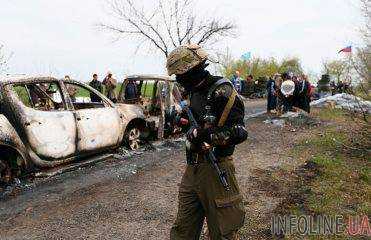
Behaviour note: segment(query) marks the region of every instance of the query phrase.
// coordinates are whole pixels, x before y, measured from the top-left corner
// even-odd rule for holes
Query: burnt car
[[[39,169],[50,168],[73,162],[104,151],[117,148],[125,143],[132,148],[137,148],[139,144],[140,134],[145,132],[146,126],[145,116],[141,107],[130,104],[115,104],[99,92],[87,85],[73,80],[60,80],[50,77],[36,77],[32,78],[9,78],[0,80],[0,181],[7,182],[10,178],[18,175],[22,172],[27,172]],[[94,95],[94,102],[90,101]]]
[[[182,117],[182,113],[180,105],[177,102],[174,97],[174,91],[179,91],[178,86],[173,78],[167,76],[147,75],[133,75],[125,78],[118,93],[118,102],[135,106],[140,106],[142,109],[150,132],[155,133],[155,138],[160,139],[179,134],[183,131],[184,127],[183,126],[187,124],[186,120]]]

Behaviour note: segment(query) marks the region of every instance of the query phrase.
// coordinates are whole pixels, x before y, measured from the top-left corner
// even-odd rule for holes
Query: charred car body
[[[177,91],[178,87],[175,80],[167,76],[147,75],[132,75],[125,78],[119,92],[118,98],[118,102],[141,107],[143,111],[146,121],[150,131],[156,133],[155,137],[159,139],[181,133],[184,129],[184,127],[187,123],[185,119],[181,115],[181,108],[174,98],[174,91]]]
[[[1,79],[0,84],[0,181],[7,182],[13,177],[24,171],[27,172],[39,169],[49,168],[76,161],[94,154],[121,146],[124,142],[133,147],[137,147],[141,133],[146,132],[146,123],[142,108],[136,105],[124,104],[114,104],[103,95],[85,84],[75,81],[60,80],[50,77],[39,77],[33,78]],[[83,101],[76,97],[80,91],[89,95],[96,95],[96,103],[85,99]]]

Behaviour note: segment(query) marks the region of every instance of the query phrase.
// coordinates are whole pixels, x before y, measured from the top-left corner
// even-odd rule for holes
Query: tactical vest
[[[234,86],[228,79],[220,78],[215,82],[211,85],[208,91],[202,91],[191,94],[190,99],[190,107],[197,122],[202,126],[205,122],[205,118],[209,114],[207,108],[208,106],[212,106],[213,102],[213,98],[215,94],[216,89],[225,84],[230,85],[233,89],[232,93],[220,116],[215,116],[215,121],[214,126],[219,126],[219,127],[223,126],[228,116],[237,96],[237,92],[234,90]],[[234,146],[225,146],[223,147],[216,147],[214,151],[215,151],[216,156],[222,157],[232,155],[234,151]]]

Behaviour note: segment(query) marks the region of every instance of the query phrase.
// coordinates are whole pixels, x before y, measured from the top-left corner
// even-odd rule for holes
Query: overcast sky
[[[5,45],[7,53],[13,52],[9,67],[11,73],[23,74],[51,74],[57,77],[63,77],[66,73],[79,80],[88,81],[92,72],[103,75],[110,69],[119,79],[126,74],[145,73],[152,73],[161,74],[165,72],[163,55],[140,51],[135,55],[136,42],[124,39],[114,43],[111,36],[98,31],[94,26],[98,22],[105,19],[104,0],[0,0],[0,44]],[[236,58],[250,50],[254,56],[268,57],[272,56],[280,58],[287,56],[297,56],[301,58],[305,70],[310,71],[321,72],[321,62],[326,59],[339,58],[338,50],[350,44],[356,45],[360,43],[358,30],[362,23],[357,0],[222,0],[198,0],[198,6],[224,18],[234,20],[238,27],[239,34],[233,39],[228,39],[218,46],[222,50],[228,47]],[[154,2],[149,0],[144,0],[143,3]]]

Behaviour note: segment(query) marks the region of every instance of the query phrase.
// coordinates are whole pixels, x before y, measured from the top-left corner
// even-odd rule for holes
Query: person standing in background
[[[283,83],[282,81],[281,88],[281,90],[283,102],[283,112],[285,113],[289,111],[293,111],[293,109],[295,102],[295,93],[296,85],[295,83],[290,76],[292,74],[290,74],[286,72],[282,74]],[[282,88],[283,88],[287,91],[282,91],[284,90]]]
[[[241,94],[241,86],[242,86],[241,84],[242,80],[240,76],[240,72],[238,71],[236,71],[234,77],[232,79],[232,83],[238,93]]]
[[[303,74],[297,84],[297,107],[309,113],[310,113],[310,84],[307,79],[307,76]]]
[[[96,90],[101,93],[103,92],[103,88],[102,83],[98,80],[98,76],[97,74],[93,74],[93,80],[89,83],[89,87],[90,86]],[[101,100],[97,95],[91,92],[90,93],[90,97],[92,102],[100,102]]]
[[[344,85],[343,81],[339,81],[337,87],[337,93],[344,93]]]
[[[136,83],[133,79],[129,79],[127,85],[125,89],[125,100],[136,100],[138,97],[138,88]]]
[[[295,75],[293,75],[291,79],[295,84],[295,89],[293,95],[293,104],[292,106],[296,108],[299,108],[299,101],[300,103],[299,97],[300,99],[299,94],[299,78]]]
[[[117,81],[113,76],[111,72],[108,72],[106,77],[104,79],[102,83],[105,86],[106,90],[106,95],[111,101],[116,102],[117,102],[117,99],[115,89],[117,85]]]
[[[275,88],[276,104],[276,110],[278,115],[282,114],[283,100],[284,97],[281,91],[281,86],[283,81],[281,75],[278,73],[276,73],[274,77],[275,84]]]
[[[248,75],[246,79],[244,91],[245,96],[249,97],[253,92],[253,85],[254,83],[253,84],[254,79],[253,81],[253,77],[252,75]]]
[[[272,112],[270,111],[273,110],[276,108],[276,103],[275,86],[275,82],[271,76],[268,81],[266,86],[267,94],[267,112],[268,114]]]

